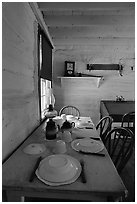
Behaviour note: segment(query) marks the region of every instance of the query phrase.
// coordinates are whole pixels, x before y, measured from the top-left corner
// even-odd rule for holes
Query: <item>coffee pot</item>
[[[47,121],[46,130],[46,139],[51,140],[56,139],[58,130],[58,127],[54,121],[50,118],[48,122]]]
[[[67,130],[68,131],[72,132],[72,128],[76,125],[75,124],[74,122],[70,122],[66,120],[65,121],[61,127],[61,131],[63,132]]]

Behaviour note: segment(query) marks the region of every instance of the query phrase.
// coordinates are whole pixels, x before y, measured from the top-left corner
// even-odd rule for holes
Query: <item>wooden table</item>
[[[108,115],[112,117],[113,118],[113,122],[121,122],[122,118],[122,116],[126,113],[130,112],[135,111],[135,101],[127,101],[119,102],[107,100],[102,100],[100,104],[100,110],[101,118],[105,116],[109,116]]]
[[[16,151],[3,165],[2,174],[3,184],[3,188],[6,192],[8,201],[20,201],[21,197],[37,197],[48,198],[77,200],[92,201],[105,201],[111,198],[116,198],[127,195],[127,191],[122,181],[105,148],[101,151],[107,156],[103,157],[81,154],[72,149],[70,143],[67,146],[67,152],[65,153],[74,157],[79,160],[82,158],[85,162],[85,170],[87,179],[87,183],[82,183],[80,176],[73,184],[64,185],[56,187],[47,185],[42,182],[36,177],[33,182],[29,182],[30,175],[35,165],[37,158],[41,155],[29,155],[24,153],[23,150],[28,144],[34,143],[45,143],[46,149],[45,153],[40,154],[44,157],[52,154],[48,149],[46,141],[44,140],[45,136],[45,123],[43,123]],[[85,136],[87,137],[92,136],[99,137],[95,129],[78,129],[74,128],[72,135],[73,139],[79,136]],[[84,120],[88,120],[91,118],[83,118]]]

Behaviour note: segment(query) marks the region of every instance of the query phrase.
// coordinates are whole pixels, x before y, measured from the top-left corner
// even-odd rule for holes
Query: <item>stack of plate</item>
[[[81,166],[78,160],[68,155],[61,154],[57,154],[55,155],[51,155],[47,157],[41,161],[39,166],[37,170],[36,169],[36,174],[39,179],[46,184],[54,186],[57,186],[71,183],[75,181],[79,176],[81,172]]]

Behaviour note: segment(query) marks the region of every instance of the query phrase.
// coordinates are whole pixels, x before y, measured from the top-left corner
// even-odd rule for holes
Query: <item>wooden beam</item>
[[[135,37],[135,26],[110,26],[112,25],[107,26],[101,25],[102,26],[93,25],[95,26],[86,27],[85,26],[83,30],[83,26],[67,27],[49,27],[49,31],[50,33],[53,38],[57,37],[67,38],[71,36],[71,38],[75,37],[79,38],[80,37],[86,36],[84,37]]]
[[[86,10],[110,10],[125,9],[130,8],[135,6],[135,2],[41,2],[37,4],[42,11],[47,10]]]
[[[134,16],[109,16],[109,19],[108,16],[100,16],[96,15],[88,16],[84,16],[80,15],[82,16],[48,16],[44,17],[44,19],[47,25],[50,26],[83,26],[100,25],[114,25],[112,26],[121,25],[133,25],[133,27],[135,23],[135,19]]]
[[[61,52],[73,52],[78,53],[76,52],[81,53],[79,52],[87,54],[97,51],[104,53],[109,52],[107,53],[116,52],[125,52],[129,53],[130,52],[134,52],[135,46],[133,45],[115,45],[117,44],[111,45],[107,45],[108,44],[104,45],[101,45],[103,46],[97,45],[60,45],[56,46],[56,51]]]
[[[54,44],[57,45],[134,45],[135,43],[134,38],[91,38],[93,37],[89,38],[84,37],[82,38],[70,38],[72,37],[64,39],[62,38],[53,38]]]
[[[48,30],[47,26],[44,21],[43,17],[38,7],[37,3],[33,2],[28,3],[30,4],[30,6],[32,9],[34,13],[34,14],[36,17],[38,21],[38,22],[41,26],[45,32],[45,33],[47,36],[50,42],[54,49],[54,45],[51,37]]]
[[[70,49],[66,49],[65,51],[65,47],[61,49],[60,47],[56,46],[56,57],[58,56],[62,56],[67,58],[75,60],[80,61],[86,64],[94,63],[98,63],[98,61],[102,62],[102,59],[106,61],[106,60],[110,62],[110,63],[114,63],[118,58],[118,60],[121,58],[128,58],[133,59],[135,56],[135,51],[133,48],[132,50],[130,49],[125,50],[123,46],[121,48],[120,46],[116,49],[110,46],[111,47],[105,46],[100,46],[100,49],[95,48],[97,47],[92,46],[90,50],[83,50],[81,47],[81,45],[77,50],[72,48]],[[116,62],[119,63],[119,61]]]
[[[85,16],[90,15],[90,16],[95,15],[100,15],[98,16],[107,15],[107,16],[114,15],[118,16],[121,15],[127,16],[131,15],[135,15],[135,8],[127,8],[129,9],[124,9],[120,10],[122,9],[112,10],[91,10],[93,11],[89,10],[85,9],[86,10],[80,9],[82,10],[46,10],[45,8],[44,12],[42,8],[41,11],[43,12],[44,16],[60,16],[65,15],[63,16],[70,15],[68,16],[72,15],[76,16],[81,15],[87,15]]]

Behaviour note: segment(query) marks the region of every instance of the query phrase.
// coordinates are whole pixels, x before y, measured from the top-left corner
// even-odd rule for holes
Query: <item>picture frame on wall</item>
[[[65,76],[71,76],[71,77],[75,76],[75,62],[69,61],[65,61]]]

